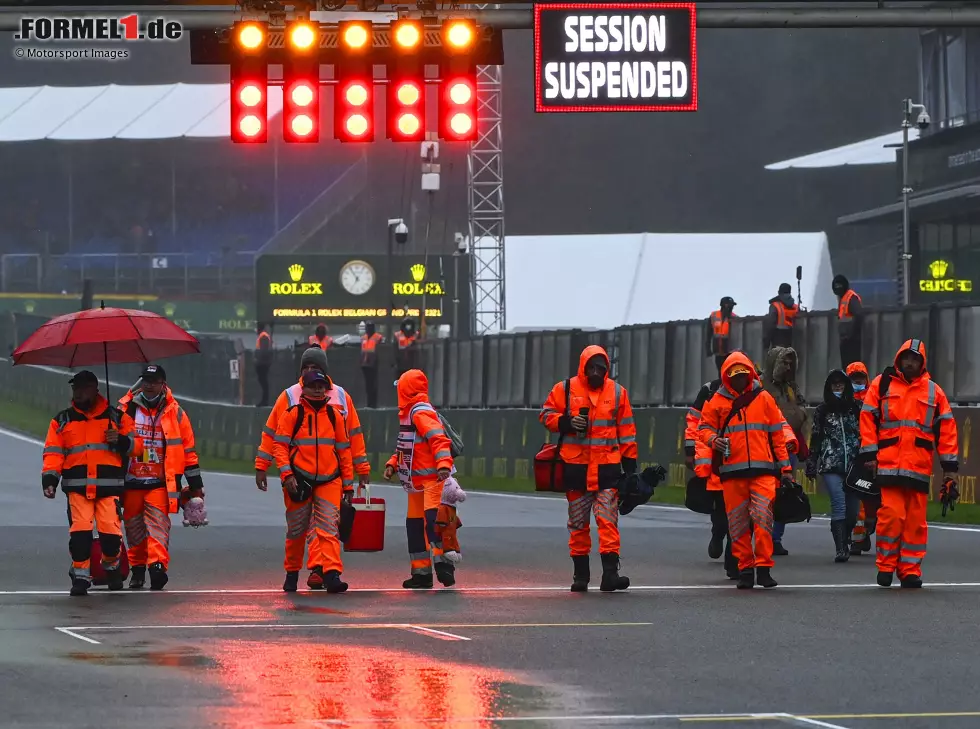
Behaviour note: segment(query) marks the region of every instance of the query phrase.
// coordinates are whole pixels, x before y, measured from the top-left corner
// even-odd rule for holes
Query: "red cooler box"
[[[90,568],[93,585],[107,585],[106,574],[101,562],[102,554],[100,539],[96,536],[93,541],[91,553],[91,564]],[[127,552],[125,542],[122,543],[121,550],[121,554],[120,565],[122,577],[125,581],[129,575],[129,565]]]
[[[365,486],[365,498],[353,498],[352,503],[356,513],[350,537],[344,545],[344,552],[383,552],[385,531],[385,499],[371,498],[369,487]]]

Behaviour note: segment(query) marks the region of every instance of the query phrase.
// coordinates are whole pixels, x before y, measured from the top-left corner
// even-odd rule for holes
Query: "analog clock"
[[[356,295],[362,295],[366,293],[371,289],[375,282],[376,277],[375,272],[371,265],[366,262],[359,260],[354,260],[345,264],[340,271],[340,281],[344,289],[351,294]]]

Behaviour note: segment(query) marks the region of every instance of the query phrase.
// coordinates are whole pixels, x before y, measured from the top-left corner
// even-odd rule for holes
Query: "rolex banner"
[[[465,330],[469,318],[468,273],[468,257],[447,255],[413,256],[393,255],[389,263],[386,256],[349,254],[277,254],[258,257],[256,265],[257,316],[261,322],[294,324],[344,322],[355,324],[366,319],[380,320],[388,316],[389,307],[396,319],[408,317],[419,319],[424,309],[427,323],[452,323],[454,297],[459,299],[458,311],[460,326]],[[460,286],[456,288],[457,270]]]

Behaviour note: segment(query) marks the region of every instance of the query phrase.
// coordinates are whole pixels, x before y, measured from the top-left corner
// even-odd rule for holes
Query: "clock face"
[[[362,295],[368,292],[374,284],[375,280],[375,273],[372,267],[368,263],[359,260],[355,260],[345,264],[340,273],[340,281],[345,290],[354,295]]]

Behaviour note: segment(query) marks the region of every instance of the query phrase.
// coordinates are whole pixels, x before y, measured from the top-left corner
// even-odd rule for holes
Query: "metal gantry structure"
[[[502,65],[477,67],[478,139],[471,146],[467,160],[468,196],[468,231],[471,250],[471,299],[472,313],[471,332],[481,335],[506,329],[504,264],[505,248],[505,233],[503,184]],[[477,8],[484,11],[489,6],[483,5]]]

